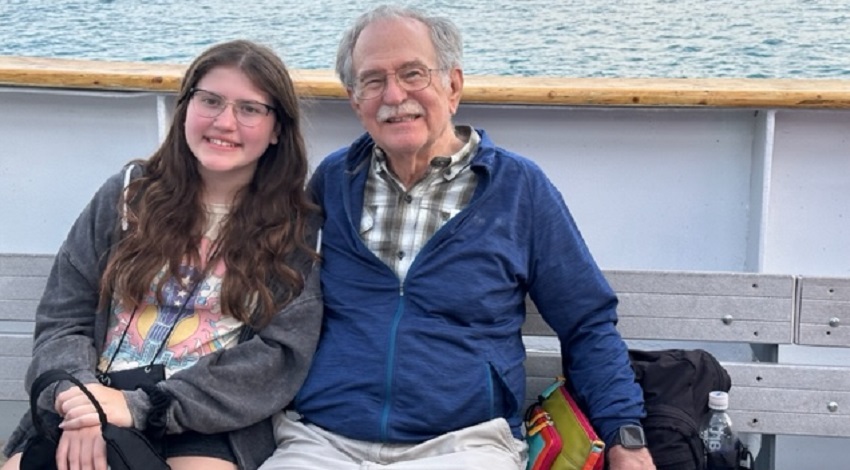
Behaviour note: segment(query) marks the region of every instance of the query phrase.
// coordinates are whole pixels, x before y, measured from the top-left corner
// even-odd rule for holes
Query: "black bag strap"
[[[57,369],[53,369],[44,372],[36,378],[32,385],[30,395],[30,408],[34,426],[40,435],[47,436],[56,442],[59,440],[52,431],[47,431],[42,419],[38,411],[37,401],[42,392],[52,383],[62,380],[68,380],[81,389],[91,402],[97,411],[102,427],[107,424],[106,416],[101,406],[92,393],[88,390],[84,384],[71,374],[66,371]]]

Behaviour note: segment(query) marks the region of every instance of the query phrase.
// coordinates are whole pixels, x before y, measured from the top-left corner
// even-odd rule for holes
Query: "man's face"
[[[366,130],[391,159],[396,158],[420,157],[429,160],[434,156],[450,154],[454,135],[451,119],[459,103],[463,81],[461,69],[446,71],[434,70],[430,72],[431,84],[419,91],[407,91],[399,83],[395,73],[418,67],[422,69],[436,69],[438,65],[435,50],[426,26],[418,21],[407,19],[389,19],[373,23],[364,29],[357,40],[353,53],[353,67],[355,83],[363,83],[364,79],[386,76],[386,85],[381,95],[370,99],[357,98],[353,90],[349,90],[351,104]],[[450,80],[444,79],[447,73]]]

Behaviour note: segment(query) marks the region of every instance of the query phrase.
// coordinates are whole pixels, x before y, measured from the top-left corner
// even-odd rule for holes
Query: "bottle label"
[[[714,424],[709,426],[704,429],[701,436],[705,445],[707,468],[709,470],[733,470],[737,469],[737,457],[738,455],[736,442],[737,440],[731,431],[727,426]]]
[[[704,441],[706,449],[706,452],[710,453],[722,451],[721,450],[725,441],[728,441],[728,438],[724,439],[724,431],[715,427],[711,427],[706,430],[705,433]]]

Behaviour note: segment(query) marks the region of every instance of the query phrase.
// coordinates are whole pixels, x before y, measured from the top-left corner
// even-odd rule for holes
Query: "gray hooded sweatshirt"
[[[238,345],[203,356],[195,365],[177,372],[157,386],[172,398],[165,411],[166,433],[178,433],[189,430],[205,433],[228,433],[240,469],[255,470],[276,449],[270,417],[288,405],[306,377],[320,333],[322,310],[318,265],[303,253],[295,253],[284,261],[302,274],[306,284],[301,293],[276,314],[268,325],[257,331],[243,325]],[[96,383],[96,366],[106,335],[109,311],[96,311],[99,298],[99,284],[112,246],[120,237],[119,202],[124,184],[123,171],[107,180],[74,223],[56,258],[48,279],[45,291],[37,308],[32,362],[26,375],[26,385],[28,392],[36,377],[49,369],[64,369],[85,383]],[[124,391],[136,428],[144,430],[152,407],[150,398],[143,390]],[[7,455],[21,451],[25,442],[34,432],[31,417],[27,412],[9,440],[4,451]],[[47,389],[39,398],[39,406],[51,412],[56,392],[69,386],[65,383]],[[309,242],[314,244],[319,223],[318,218],[312,226]],[[276,295],[281,296],[286,292],[272,286]]]

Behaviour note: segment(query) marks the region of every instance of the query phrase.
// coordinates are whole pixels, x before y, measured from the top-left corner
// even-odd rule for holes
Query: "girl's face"
[[[259,159],[269,146],[278,142],[279,127],[273,110],[273,103],[268,95],[254,86],[249,77],[236,67],[222,66],[212,69],[199,80],[189,101],[185,122],[185,132],[188,145],[199,164],[198,168],[202,178],[208,182],[215,180],[235,184],[246,184],[251,180]]]

